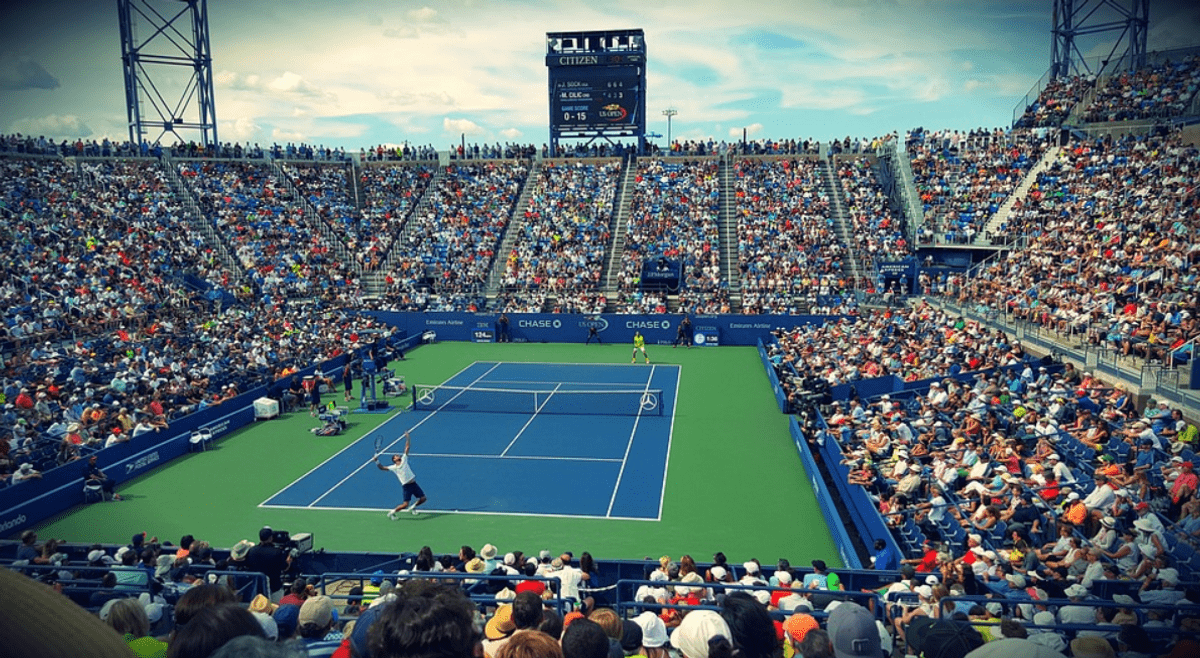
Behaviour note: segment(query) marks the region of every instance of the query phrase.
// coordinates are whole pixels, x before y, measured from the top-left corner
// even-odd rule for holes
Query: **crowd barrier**
[[[591,328],[595,328],[603,343],[631,343],[635,332],[641,332],[648,345],[669,345],[675,342],[682,313],[669,315],[513,313],[507,314],[509,336],[512,342],[585,343]],[[366,315],[404,331],[411,337],[434,331],[438,340],[493,342],[501,337],[503,330],[499,323],[499,313],[361,311]],[[699,315],[691,315],[693,339],[697,346],[714,346],[723,345],[754,346],[768,332],[781,327],[791,328],[799,325],[818,324],[838,319],[842,316],[806,315]]]

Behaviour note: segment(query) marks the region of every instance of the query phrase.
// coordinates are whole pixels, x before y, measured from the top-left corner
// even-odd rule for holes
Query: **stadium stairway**
[[[608,260],[603,274],[601,288],[603,293],[609,301],[607,311],[613,311],[617,300],[618,279],[621,271],[621,258],[628,229],[638,160],[633,156],[627,156],[623,162],[623,168],[614,200],[616,212],[614,224],[611,231],[611,241],[607,248]]]
[[[492,267],[486,286],[485,294],[487,301],[486,308],[495,308],[495,301],[502,287],[503,276],[505,271],[508,258],[516,242],[521,229],[525,221],[525,216],[528,209],[532,189],[536,186],[535,182],[539,177],[543,162],[540,158],[531,162],[530,169],[514,207],[502,239],[496,250]]]
[[[423,191],[421,198],[405,220],[405,225],[400,229],[400,234],[384,256],[382,265],[375,271],[365,274],[362,278],[364,288],[367,296],[383,296],[387,291],[386,276],[394,269],[397,259],[397,250],[400,245],[407,244],[407,237],[413,230],[409,220],[414,217],[421,216],[429,211],[433,191],[437,189],[445,176],[446,166],[439,166],[434,169],[434,173],[430,181]]]
[[[296,186],[288,172],[277,162],[272,162],[271,166],[276,175],[293,196],[303,209],[304,222],[320,234],[327,244],[332,245],[334,251],[340,261],[344,263],[351,263],[356,271],[361,271],[361,264],[355,256],[349,252],[343,240],[332,227],[319,216],[315,208]]]
[[[852,225],[844,200],[843,192],[837,179],[833,161],[826,155],[819,160],[819,167],[825,193],[831,201],[831,216],[834,221],[834,231],[840,241],[846,245],[849,258],[849,273],[855,281],[859,281],[866,277],[859,256]]]
[[[736,201],[733,189],[734,168],[732,155],[727,154],[721,157],[718,173],[720,198],[718,215],[720,260],[720,277],[727,284],[732,313],[737,313],[741,311],[740,274],[737,261],[738,254],[737,247],[738,243]]]
[[[361,213],[366,208],[365,196],[363,192],[361,177],[362,173],[360,165],[357,159],[352,159],[349,164],[350,168],[351,182],[351,191],[355,209]]]
[[[195,195],[180,175],[173,160],[165,153],[162,158],[162,168],[181,206],[188,222],[203,235],[206,245],[212,249],[218,260],[238,283],[244,282],[247,278],[245,271],[238,260],[221,238],[214,221],[204,215],[201,211]]]
[[[1039,174],[1047,169],[1055,162],[1060,151],[1060,147],[1054,146],[1047,150],[1037,164],[1031,168],[1018,186],[1001,205],[985,225],[983,229],[974,239],[974,244],[981,246],[991,246],[993,242],[990,236],[995,235],[1009,219],[1013,208],[1018,200],[1024,198],[1032,186],[1036,181]]]

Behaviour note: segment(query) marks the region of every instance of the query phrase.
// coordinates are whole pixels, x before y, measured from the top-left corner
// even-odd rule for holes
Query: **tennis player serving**
[[[633,358],[631,359],[631,363],[635,363],[637,354],[639,350],[641,351],[645,360],[645,363],[649,364],[649,359],[645,347],[645,340],[640,331],[636,331],[633,340]]]
[[[405,432],[405,447],[402,455],[392,455],[392,466],[385,466],[377,462],[377,466],[380,470],[389,471],[396,475],[403,487],[403,502],[387,514],[389,519],[396,520],[396,515],[407,508],[414,516],[418,514],[417,507],[426,502],[427,498],[421,487],[416,481],[416,477],[409,464],[409,452],[411,444],[410,432]],[[413,498],[417,499],[410,507],[410,502]]]

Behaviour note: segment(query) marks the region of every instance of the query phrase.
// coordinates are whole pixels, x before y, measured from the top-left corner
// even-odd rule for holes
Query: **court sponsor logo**
[[[230,421],[227,419],[213,425],[203,426],[198,429],[205,429],[212,433],[214,437],[218,436],[226,432],[229,427]]]
[[[643,320],[639,321],[626,321],[625,325],[627,329],[669,329],[671,325],[671,320],[653,320],[649,321]]]
[[[556,329],[561,328],[561,320],[556,319],[554,320],[518,320],[518,326],[522,328],[551,328]]]
[[[460,326],[464,325],[464,321],[460,320],[447,320],[427,319],[426,322],[427,325],[456,326]]]
[[[0,533],[5,532],[24,525],[27,521],[27,517],[23,514],[20,515],[0,524]]]
[[[131,463],[126,464],[126,474],[129,474],[146,467],[160,460],[160,455],[157,450]]]
[[[579,326],[583,328],[590,328],[595,327],[598,332],[604,332],[608,327],[608,321],[604,318],[595,318],[591,319],[587,319],[579,321]]]
[[[771,324],[767,323],[729,323],[729,329],[766,329],[768,330],[772,328]]]

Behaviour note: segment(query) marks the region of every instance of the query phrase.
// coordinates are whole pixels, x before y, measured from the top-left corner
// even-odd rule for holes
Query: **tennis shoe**
[[[394,511],[389,511],[387,514],[388,519],[394,521],[397,519],[397,518]]]
[[[414,506],[415,507],[411,508],[411,513],[413,516],[417,516],[419,514],[418,509]]]

